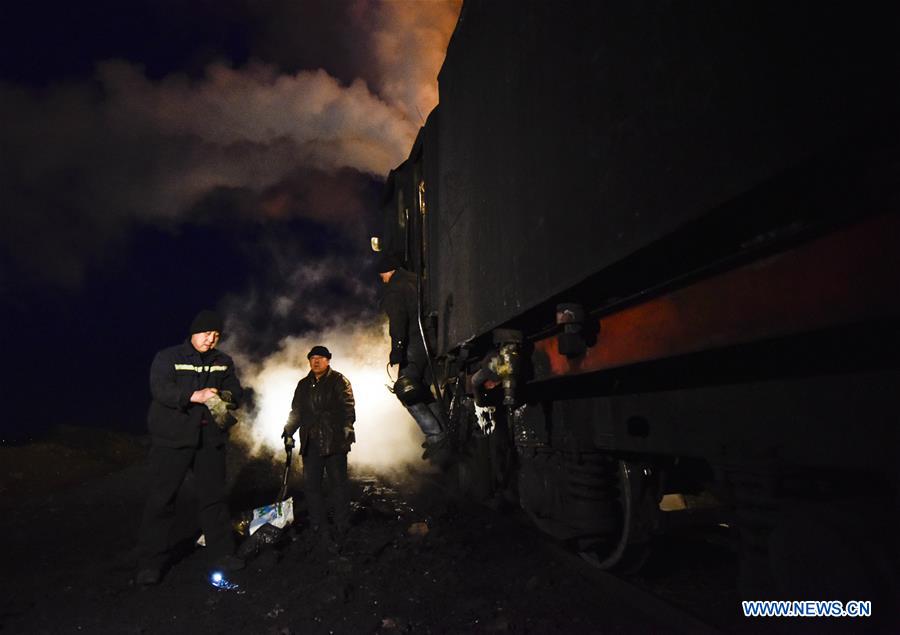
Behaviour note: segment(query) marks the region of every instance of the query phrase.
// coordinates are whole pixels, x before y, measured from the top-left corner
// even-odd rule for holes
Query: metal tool
[[[280,503],[284,500],[286,496],[292,463],[292,454],[294,446],[294,439],[288,436],[285,440],[286,461],[283,473],[282,485],[277,496],[276,503]]]

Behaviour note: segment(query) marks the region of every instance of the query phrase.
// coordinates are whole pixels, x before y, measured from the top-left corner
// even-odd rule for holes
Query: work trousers
[[[426,397],[422,402],[405,406],[425,436],[427,443],[436,443],[442,438],[446,430],[446,418],[443,414],[441,405],[433,399],[431,389],[432,374],[424,347],[420,340],[411,342],[407,354],[407,359],[400,367],[398,377],[407,377],[419,383]]]
[[[310,435],[308,444],[303,453],[303,468],[304,490],[308,508],[310,525],[315,529],[324,528],[327,524],[327,512],[323,484],[323,478],[326,472],[330,482],[334,505],[334,521],[337,528],[342,531],[349,527],[350,505],[347,459],[347,453],[337,453],[324,456],[320,455],[319,448],[314,435]]]
[[[405,361],[401,364],[398,376],[408,377],[423,385],[429,392],[432,378],[431,371],[423,344],[416,332],[415,339],[411,341],[407,349]]]
[[[138,549],[143,567],[162,567],[167,557],[171,532],[175,522],[175,500],[189,469],[193,471],[199,507],[199,520],[206,542],[209,556],[215,558],[233,553],[235,547],[226,500],[225,461],[225,445],[216,446],[209,443],[207,429],[205,425],[201,430],[200,439],[197,447],[171,448],[153,445],[150,454],[152,479],[140,529]]]

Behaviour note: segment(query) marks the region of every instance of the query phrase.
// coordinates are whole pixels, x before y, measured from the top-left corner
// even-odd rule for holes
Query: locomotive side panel
[[[441,316],[440,354],[473,336],[482,334],[720,206],[801,161],[848,138],[895,110],[897,54],[891,47],[892,15],[860,18],[820,5],[748,3],[743,6],[699,7],[677,3],[661,7],[630,3],[518,3],[467,1],[440,75],[441,123],[437,134],[441,168],[431,236],[440,236],[440,249],[429,255],[433,278],[439,279],[428,308]]]

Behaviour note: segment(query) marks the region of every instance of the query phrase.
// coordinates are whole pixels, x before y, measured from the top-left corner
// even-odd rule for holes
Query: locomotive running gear
[[[223,326],[223,321],[220,315],[214,311],[206,309],[201,311],[196,315],[191,324],[189,334],[202,333],[213,331],[222,332]]]

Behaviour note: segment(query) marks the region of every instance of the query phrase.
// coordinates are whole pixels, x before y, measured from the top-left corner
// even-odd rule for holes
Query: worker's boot
[[[423,446],[424,450],[422,458],[443,469],[447,469],[452,463],[454,459],[454,454],[448,436],[444,434],[439,436],[427,439]]]
[[[422,446],[426,448],[423,457],[445,470],[454,460],[454,450],[451,438],[448,431],[449,430],[446,413],[442,405],[439,401],[434,401],[428,404],[429,410],[440,425],[442,431],[440,435],[435,435],[426,438],[426,443]]]

